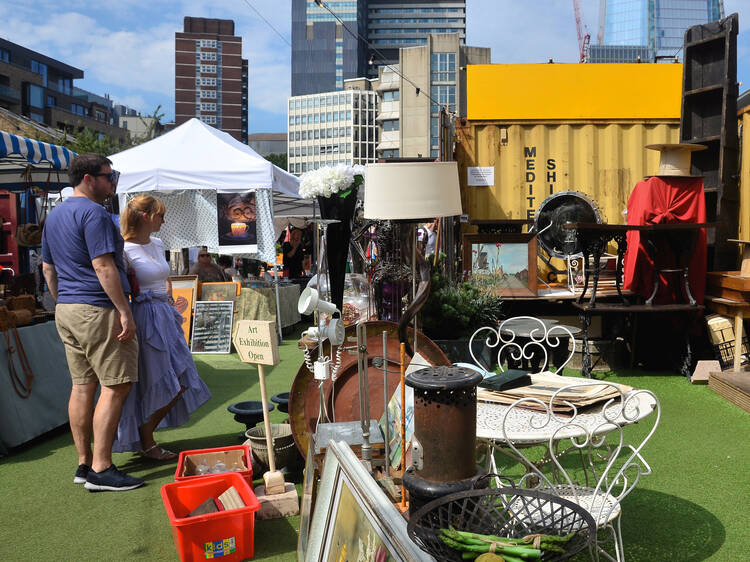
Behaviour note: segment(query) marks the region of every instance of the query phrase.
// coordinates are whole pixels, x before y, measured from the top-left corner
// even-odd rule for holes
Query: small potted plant
[[[436,265],[432,266],[430,295],[420,312],[420,329],[441,348],[452,362],[473,362],[469,350],[469,339],[476,330],[484,326],[496,327],[503,317],[502,310],[503,301],[501,297],[477,288],[468,279],[452,283],[445,274],[445,256],[441,255]],[[491,368],[492,364],[485,367]]]

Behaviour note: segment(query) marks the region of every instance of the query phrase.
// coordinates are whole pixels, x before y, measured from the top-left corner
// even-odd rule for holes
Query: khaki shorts
[[[101,385],[108,386],[138,381],[138,344],[135,338],[124,344],[118,341],[116,336],[122,331],[118,310],[86,304],[59,303],[56,307],[55,316],[58,332],[65,346],[67,361],[73,384],[87,384],[98,380]]]

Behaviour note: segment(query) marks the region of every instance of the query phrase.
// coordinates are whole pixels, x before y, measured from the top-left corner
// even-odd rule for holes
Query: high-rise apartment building
[[[184,31],[175,33],[175,124],[179,125],[194,117],[227,133],[243,143],[247,143],[248,123],[248,61],[242,58],[242,38],[234,35],[234,21],[228,20],[184,17]]]
[[[643,62],[653,62],[657,57],[668,58],[680,57],[684,33],[687,28],[723,18],[723,2],[719,0],[601,0],[600,13],[601,26],[599,31],[600,45],[592,46],[588,62],[634,62],[643,51],[622,49],[618,52],[601,48],[607,46],[638,46],[647,49],[648,60]],[[618,54],[622,58],[613,60]]]
[[[429,33],[456,33],[460,44],[464,45],[466,34],[466,0],[400,0],[373,0],[327,1],[326,5],[336,14],[337,18],[313,0],[292,0],[292,96],[344,89],[344,80],[365,76],[376,77],[378,67],[385,64],[397,64],[399,48],[425,45]],[[370,51],[364,39],[378,52]]]
[[[377,157],[375,148],[378,141],[378,128],[375,120],[378,110],[378,97],[372,89],[370,80],[363,78],[345,81],[344,90],[289,97],[288,158],[288,171],[297,175],[323,166],[364,164],[376,161]]]

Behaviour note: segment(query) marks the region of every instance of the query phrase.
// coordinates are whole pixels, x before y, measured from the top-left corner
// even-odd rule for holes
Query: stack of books
[[[531,383],[527,385],[508,389],[494,390],[480,387],[477,392],[477,399],[486,402],[510,405],[523,398],[536,398],[545,405],[530,401],[522,402],[519,407],[542,410],[550,406],[555,413],[564,414],[572,414],[574,409],[580,409],[613,399],[617,399],[633,390],[630,386],[615,383],[597,384],[589,379],[561,376],[550,373],[530,374]],[[554,403],[550,403],[554,395]]]

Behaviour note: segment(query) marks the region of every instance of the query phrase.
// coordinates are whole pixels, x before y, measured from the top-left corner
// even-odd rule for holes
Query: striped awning
[[[64,147],[30,139],[25,137],[11,134],[4,131],[0,130],[0,158],[15,155],[19,155],[26,159],[29,163],[38,164],[44,162],[48,162],[52,164],[54,168],[62,170],[67,169],[70,162],[77,154]]]

